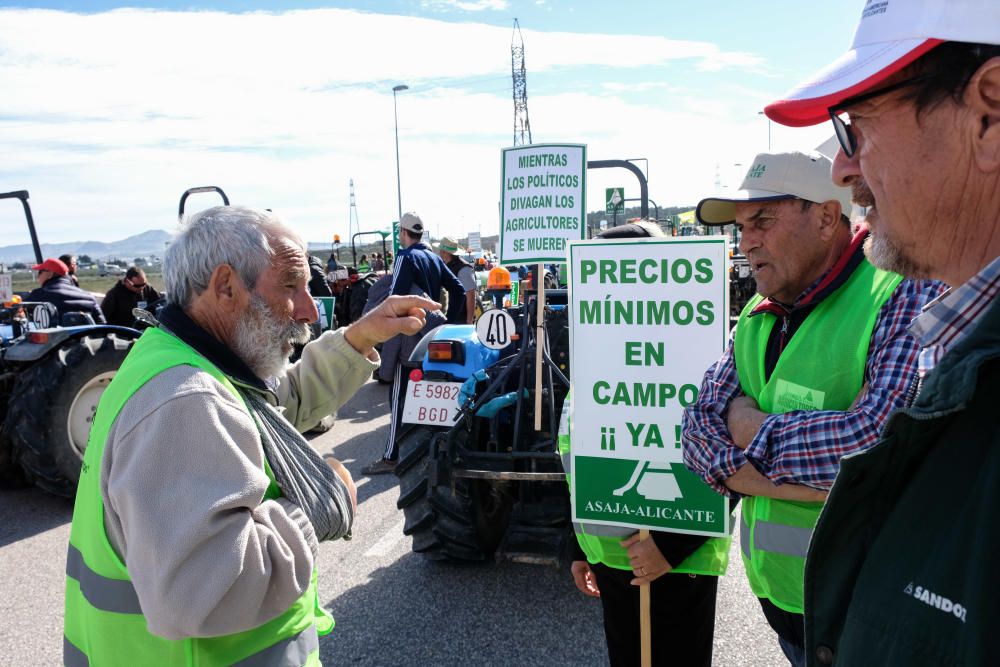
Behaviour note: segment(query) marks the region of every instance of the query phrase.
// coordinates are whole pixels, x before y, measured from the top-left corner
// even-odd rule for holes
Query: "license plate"
[[[448,382],[412,381],[408,383],[401,420],[405,423],[450,426],[455,423],[458,413],[458,405],[457,401],[462,383],[458,382]]]
[[[750,267],[747,265],[738,265],[737,268],[739,278],[747,278],[750,274]]]

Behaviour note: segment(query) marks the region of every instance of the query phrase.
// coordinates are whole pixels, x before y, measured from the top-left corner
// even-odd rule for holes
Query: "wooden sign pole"
[[[651,628],[650,605],[650,583],[645,583],[640,586],[640,624],[641,646],[641,667],[652,667],[651,652]],[[640,541],[645,540],[650,538],[649,529],[642,529],[639,531],[640,537]]]
[[[544,285],[543,264],[536,264],[535,275],[537,288],[536,297],[536,333],[535,337],[536,347],[535,370],[535,382],[534,429],[539,432],[542,428],[542,367],[545,338],[544,325]]]

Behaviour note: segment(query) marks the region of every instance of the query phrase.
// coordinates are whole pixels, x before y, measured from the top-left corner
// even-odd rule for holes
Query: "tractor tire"
[[[455,479],[452,487],[430,487],[428,481],[430,467],[429,452],[432,439],[444,431],[422,425],[418,425],[401,437],[399,459],[395,471],[399,479],[400,495],[396,506],[403,510],[405,519],[403,533],[413,538],[412,550],[432,560],[450,561],[481,562],[492,557],[506,529],[511,504],[487,483],[477,480]]]
[[[44,490],[59,496],[72,497],[75,493],[94,415],[100,398],[127,354],[133,341],[111,334],[100,336],[87,336],[69,341],[29,368],[19,374],[11,394],[2,436],[10,443],[13,456],[31,481]]]

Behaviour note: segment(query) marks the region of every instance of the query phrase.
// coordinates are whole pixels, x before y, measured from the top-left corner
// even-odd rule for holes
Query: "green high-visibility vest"
[[[579,544],[590,563],[600,563],[616,569],[631,570],[627,549],[621,546],[620,542],[636,532],[635,528],[611,526],[598,524],[574,522],[574,531]],[[715,576],[723,576],[727,569],[731,537],[710,538],[698,549],[671,570],[670,574],[691,574]],[[571,465],[569,426],[571,422],[570,409],[570,397],[567,393],[562,411],[558,436],[558,445],[565,473],[569,484]]]
[[[100,487],[101,461],[108,433],[124,404],[141,386],[166,369],[185,364],[206,371],[239,398],[230,379],[187,344],[161,329],[148,329],[137,342],[101,398],[89,438],[76,497],[67,562],[64,641],[64,663],[71,667],[87,665],[167,666],[264,665],[320,665],[318,636],[332,631],[333,619],[318,603],[315,568],[310,587],[284,613],[258,627],[228,636],[169,640],[150,633],[125,563],[117,556],[104,531],[104,508]],[[265,470],[271,482],[261,502],[282,495],[266,462]]]
[[[734,358],[742,391],[757,402],[762,411],[773,414],[802,410],[846,411],[857,397],[864,383],[864,373],[872,333],[880,310],[902,279],[899,275],[878,270],[865,259],[840,288],[821,302],[806,318],[783,351],[769,379],[765,381],[765,358],[767,343],[778,317],[766,312],[749,317],[749,313],[763,300],[757,295],[744,308],[737,325],[734,342]],[[803,614],[803,572],[810,538],[823,506],[822,502],[798,502],[749,496],[742,499],[741,550],[751,589],[757,597],[768,599],[778,607],[792,613]]]

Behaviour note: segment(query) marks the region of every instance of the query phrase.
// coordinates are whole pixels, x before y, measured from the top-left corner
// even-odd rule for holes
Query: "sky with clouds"
[[[223,186],[233,202],[277,211],[312,242],[348,234],[350,179],[355,185],[357,218],[363,231],[382,229],[397,217],[393,85],[408,85],[397,97],[402,209],[418,211],[435,236],[497,233],[501,149],[513,143],[511,44],[513,19],[518,18],[525,47],[529,115],[534,142],[587,143],[589,159],[645,158],[651,198],[662,207],[695,203],[721,185],[734,188],[756,152],[814,148],[832,133],[828,126],[796,130],[773,125],[758,113],[763,106],[839,55],[850,43],[862,0],[741,2],[669,0],[619,3],[557,0],[387,0],[368,2],[154,2],[131,7],[111,2],[27,2],[0,11],[0,191],[28,189],[41,241],[117,240],[151,228],[174,229],[178,197],[188,186]],[[603,208],[604,187],[625,186],[627,196],[638,196],[635,178],[623,171],[601,170],[588,175],[587,210]],[[0,200],[0,245],[28,242],[19,204]],[[216,203],[203,194],[188,201],[194,209]]]

